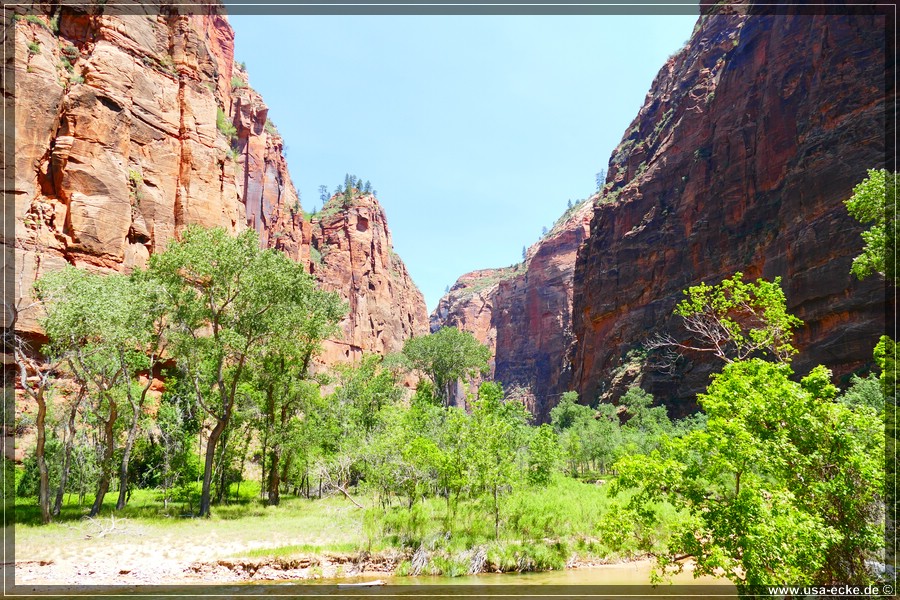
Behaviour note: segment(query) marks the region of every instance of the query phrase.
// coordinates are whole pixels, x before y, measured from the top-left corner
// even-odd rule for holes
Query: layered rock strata
[[[862,15],[723,15],[702,16],[688,44],[661,68],[642,107],[610,161],[604,196],[594,212],[588,240],[579,252],[575,272],[573,386],[589,402],[603,395],[614,398],[635,381],[683,413],[719,365],[686,355],[673,375],[638,365],[641,346],[655,332],[686,336],[672,310],[687,287],[701,282],[716,283],[740,270],[748,278],[781,276],[789,309],[806,323],[797,333],[794,369],[801,374],[819,362],[832,369],[838,379],[866,366],[885,323],[885,282],[877,276],[860,282],[849,275],[851,259],[860,252],[862,226],[849,217],[843,202],[869,169],[885,163],[885,17]]]
[[[320,281],[323,288],[341,293],[348,303],[348,316],[340,322],[341,335],[327,341],[322,358],[327,363],[356,360],[365,352],[384,354],[401,351],[406,338],[428,334],[428,317],[424,298],[411,279],[403,262],[394,251],[384,210],[373,195],[359,193],[346,205],[337,197],[332,198],[311,224],[310,272]]]

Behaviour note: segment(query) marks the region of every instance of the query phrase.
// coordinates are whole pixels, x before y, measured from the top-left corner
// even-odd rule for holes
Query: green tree
[[[336,293],[310,288],[305,290],[304,296],[296,296],[297,310],[282,310],[272,324],[273,330],[266,343],[258,346],[251,357],[254,385],[258,391],[257,397],[261,400],[263,451],[267,456],[267,499],[270,506],[280,503],[280,484],[290,471],[293,458],[291,439],[305,430],[298,425],[302,415],[310,411],[310,405],[318,395],[318,386],[311,376],[310,369],[313,359],[321,350],[321,342],[337,331],[337,324],[346,312],[346,307]]]
[[[547,485],[550,481],[553,473],[557,471],[558,465],[562,455],[562,451],[552,428],[548,424],[543,424],[532,433],[528,449],[528,481],[534,485]]]
[[[193,387],[197,402],[215,422],[207,442],[199,515],[209,517],[213,468],[219,441],[232,420],[239,387],[253,358],[278,335],[281,327],[292,320],[295,313],[307,314],[315,310],[316,288],[311,278],[301,267],[277,251],[261,251],[256,231],[248,230],[233,238],[220,228],[208,230],[190,226],[179,241],[172,242],[165,252],[150,257],[150,273],[165,285],[174,307],[170,318],[173,325],[171,352]]]
[[[452,389],[460,379],[488,373],[488,362],[491,357],[489,348],[477,341],[471,333],[459,330],[453,327],[443,327],[434,334],[412,338],[406,341],[402,352],[413,368],[424,374],[434,385],[435,392],[445,405],[449,405],[452,398]]]
[[[503,402],[503,389],[498,382],[485,382],[480,385],[477,399],[472,402],[472,413],[467,432],[467,463],[469,467],[469,478],[477,492],[488,495],[495,524],[495,539],[499,539],[500,513],[500,496],[511,489],[514,483],[519,480],[521,472],[517,459],[523,440],[525,426],[530,415],[519,401]]]
[[[853,189],[853,194],[845,203],[850,214],[862,224],[871,224],[870,228],[862,234],[865,245],[862,253],[854,259],[850,272],[860,280],[875,273],[883,274],[890,282],[896,282],[895,255],[896,231],[896,207],[897,173],[889,173],[884,169],[869,169],[867,177]]]
[[[701,344],[680,342],[670,335],[658,336],[648,342],[648,349],[685,350],[711,354],[727,363],[743,360],[762,354],[771,354],[777,361],[788,362],[797,351],[791,344],[793,332],[803,322],[787,311],[785,297],[780,285],[780,276],[771,282],[761,279],[753,283],[744,282],[739,272],[714,287],[703,283],[684,291],[687,298],[677,305],[674,313],[682,318],[686,330],[700,340]]]
[[[18,371],[19,384],[28,396],[37,406],[35,421],[36,439],[34,457],[38,472],[38,503],[41,514],[41,523],[46,524],[52,520],[50,501],[50,480],[46,454],[47,428],[46,424],[48,405],[54,381],[54,373],[61,363],[59,358],[46,364],[34,356],[34,353],[20,337],[14,334],[13,347],[14,357]]]
[[[827,369],[818,366],[800,384],[790,380],[790,366],[755,359],[729,363],[698,400],[708,416],[707,428],[669,439],[649,454],[624,457],[615,465],[620,474],[614,489],[638,488],[631,505],[649,525],[655,517],[645,508],[661,498],[688,512],[689,518],[671,535],[666,552],[657,556],[659,568],[680,568],[675,560],[692,555],[696,562],[695,575],[721,572],[740,585],[862,583],[870,579],[865,563],[883,543],[879,512],[883,491],[883,425],[874,408],[858,406],[854,409],[834,400],[836,392]]]
[[[90,389],[95,400],[94,413],[102,428],[102,446],[101,475],[91,517],[99,512],[113,473],[113,456],[117,448],[117,426],[120,405],[124,400],[131,409],[130,420],[119,466],[119,495],[116,506],[117,510],[125,506],[128,487],[127,477],[131,451],[137,436],[143,409],[164,342],[167,305],[159,285],[138,271],[131,275],[97,275],[72,267],[45,275],[34,287],[45,308],[46,316],[41,322],[51,342],[46,346],[48,355],[63,357],[77,380]],[[144,384],[137,383],[140,372],[148,373]]]

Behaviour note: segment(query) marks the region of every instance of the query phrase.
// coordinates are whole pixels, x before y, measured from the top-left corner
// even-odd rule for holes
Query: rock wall
[[[869,169],[885,163],[885,18],[871,15],[750,16],[735,14],[703,16],[686,46],[660,69],[644,104],[610,161],[604,197],[593,213],[589,239],[579,252],[575,269],[573,387],[589,402],[603,394],[614,397],[635,381],[683,413],[692,407],[691,398],[708,384],[708,374],[721,366],[686,356],[673,376],[631,364],[645,339],[657,332],[684,334],[672,312],[684,288],[701,282],[716,283],[740,270],[749,278],[782,276],[789,309],[806,323],[795,340],[800,352],[793,365],[802,374],[815,364],[826,364],[840,378],[870,363],[872,349],[885,325],[885,282],[878,277],[859,282],[849,275],[851,258],[860,252],[862,227],[847,215],[843,202]],[[622,370],[630,370],[632,377],[621,379]]]
[[[549,411],[558,401],[559,396],[568,389],[571,375],[567,354],[573,339],[571,325],[575,255],[580,244],[586,238],[592,210],[589,201],[578,206],[561,220],[547,235],[527,251],[524,263],[511,268],[482,270],[463,275],[441,300],[431,319],[433,331],[441,326],[452,326],[471,332],[492,350],[491,377],[501,382],[508,394],[523,400],[538,422],[549,420]]]
[[[329,218],[311,223],[305,218],[284,157],[282,138],[268,118],[268,107],[251,87],[243,66],[234,62],[234,34],[225,17],[214,12],[179,14],[176,7],[79,8],[37,5],[31,16],[18,15],[4,33],[15,48],[10,61],[15,73],[15,239],[2,241],[15,247],[17,330],[38,336],[37,312],[30,294],[31,285],[42,273],[71,264],[98,271],[127,271],[144,263],[189,225],[218,226],[235,233],[250,226],[258,231],[262,246],[280,249],[310,270],[325,287],[340,292],[352,311],[342,325],[344,338],[330,343],[324,358],[328,362],[358,357],[361,351],[384,352],[399,350],[407,336],[428,332],[425,302],[393,248],[383,211],[373,197],[362,197],[349,208],[338,207]],[[313,262],[310,247],[326,260]]]
[[[263,245],[282,247],[297,260],[306,259],[302,249],[308,240],[297,195],[287,173],[280,136],[266,124],[267,108],[258,94],[246,86],[246,75],[233,61],[233,32],[224,17],[216,14],[178,14],[172,11],[130,8],[127,15],[65,6],[15,19],[6,33],[15,50],[15,245],[19,315],[17,328],[25,332],[38,332],[28,290],[39,274],[67,263],[103,271],[125,271],[145,264],[150,254],[160,250],[187,225],[221,226],[234,233],[250,225],[260,231]],[[225,135],[217,126],[217,111],[224,112],[220,120],[235,127],[233,136]]]
[[[342,336],[327,341],[322,357],[324,362],[329,363],[359,359],[364,351],[384,354],[401,351],[405,339],[428,333],[428,317],[424,298],[411,279],[403,262],[393,250],[391,236],[384,211],[373,195],[357,193],[346,207],[337,196],[331,199],[311,224],[312,257],[309,264],[310,271],[326,290],[339,291],[349,304],[349,314],[340,324]]]

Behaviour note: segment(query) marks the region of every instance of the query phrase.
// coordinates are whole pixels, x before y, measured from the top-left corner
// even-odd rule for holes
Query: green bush
[[[71,62],[75,61],[79,58],[80,54],[78,50],[74,45],[68,44],[61,49],[61,52],[66,59]]]
[[[231,80],[231,86],[232,90],[246,88],[247,86],[245,82],[239,77],[233,76]]]
[[[52,31],[51,27],[40,17],[36,15],[32,14],[25,15],[25,20],[30,23],[38,25],[48,30],[48,31]]]
[[[229,121],[227,116],[223,109],[217,106],[217,112],[216,125],[219,132],[229,140],[235,136],[236,136],[237,130],[233,122]]]
[[[28,44],[28,48],[29,54],[33,54],[32,55],[40,53],[40,44],[35,42],[29,42]]]

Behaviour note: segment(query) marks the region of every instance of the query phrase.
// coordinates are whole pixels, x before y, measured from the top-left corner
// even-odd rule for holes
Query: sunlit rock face
[[[15,36],[15,229],[17,329],[27,334],[41,334],[29,289],[40,274],[72,264],[96,271],[125,272],[145,264],[152,253],[161,251],[191,223],[235,232],[255,228],[264,247],[279,249],[313,273],[324,287],[339,292],[351,309],[337,336],[326,345],[325,362],[357,358],[362,351],[382,353],[399,350],[407,337],[428,332],[425,303],[399,257],[393,253],[384,213],[374,197],[363,197],[352,206],[314,223],[304,220],[302,207],[287,168],[283,140],[270,120],[263,98],[249,86],[248,74],[234,59],[234,33],[225,17],[215,14],[178,14],[176,9],[146,9],[147,14],[115,14],[113,7],[97,15],[75,6],[63,6],[58,14],[58,34],[52,30],[50,13],[40,16],[46,26],[20,18],[6,34]],[[324,261],[313,262],[310,250],[314,245]]]
[[[341,333],[326,342],[322,358],[327,363],[358,360],[365,352],[383,354],[402,351],[403,342],[411,337],[428,334],[428,314],[423,296],[412,280],[402,260],[393,250],[391,236],[384,210],[372,194],[357,194],[349,205],[329,214],[324,209],[321,217],[312,219],[311,234],[314,258],[310,262],[310,271],[325,289],[339,292],[348,304],[348,315],[340,324]],[[338,199],[332,199],[328,205],[340,204]]]

